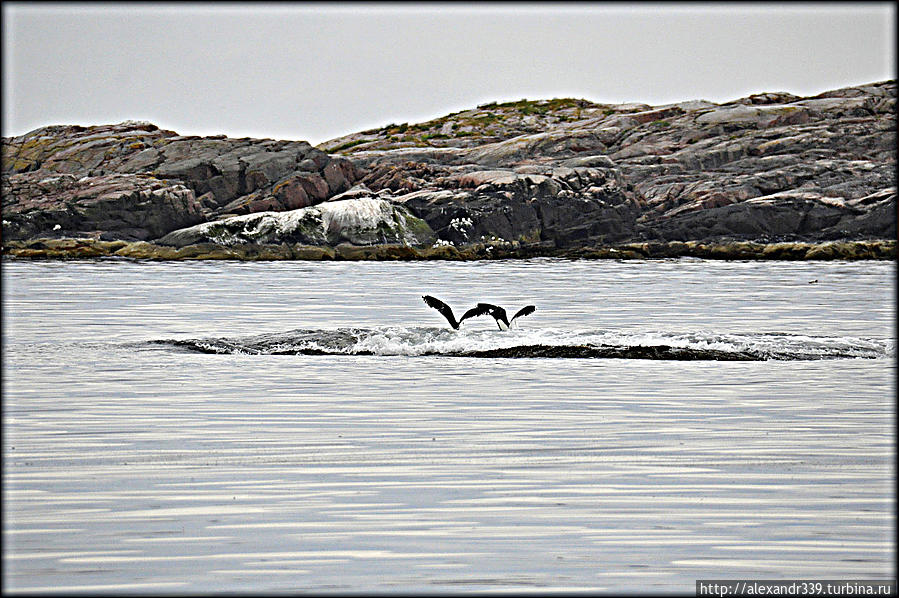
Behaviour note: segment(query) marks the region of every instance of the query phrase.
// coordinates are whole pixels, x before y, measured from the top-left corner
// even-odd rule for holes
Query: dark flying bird
[[[477,307],[467,310],[457,322],[451,309],[448,305],[432,296],[424,295],[422,298],[428,306],[433,308],[440,312],[447,320],[453,329],[458,329],[463,321],[469,318],[486,314],[489,310],[487,304],[478,304]]]
[[[509,321],[505,310],[501,307],[485,303],[478,303],[476,309],[484,310],[480,313],[487,313],[495,319],[500,330],[508,330],[516,318],[533,313],[537,308],[533,305],[529,305],[520,309]]]

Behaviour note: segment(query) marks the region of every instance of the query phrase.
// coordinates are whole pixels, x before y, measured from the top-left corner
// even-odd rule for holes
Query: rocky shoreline
[[[896,259],[896,85],[890,80],[802,97],[783,92],[757,94],[722,104],[697,100],[662,106],[631,103],[615,105],[568,99],[491,103],[419,124],[393,124],[311,146],[307,141],[183,136],[145,121],[93,126],[47,126],[18,137],[3,138],[2,255],[12,258],[55,259],[114,256],[145,259],[509,259],[541,256],[627,259],[689,256],[716,259]]]
[[[660,259],[685,257],[728,260],[897,260],[897,244],[895,240],[760,243],[743,241],[709,243],[690,241],[628,243],[610,246],[561,249],[537,244],[525,245],[511,245],[473,244],[462,247],[443,245],[416,248],[408,245],[384,244],[362,246],[342,243],[333,247],[309,245],[264,245],[247,243],[227,246],[211,243],[201,243],[175,247],[139,241],[103,241],[95,239],[38,239],[29,241],[10,241],[3,246],[3,259],[56,260],[70,260],[112,258],[161,261],[172,260],[230,260],[253,261],[302,260],[348,260],[352,261],[379,260],[389,261],[444,260],[463,261],[505,259],[524,259],[542,257],[573,259]]]

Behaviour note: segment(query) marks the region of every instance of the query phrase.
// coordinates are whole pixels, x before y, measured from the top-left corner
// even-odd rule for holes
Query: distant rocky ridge
[[[750,242],[760,247],[785,242],[808,243],[872,241],[896,239],[896,82],[890,81],[827,92],[807,99],[786,93],[762,93],[721,105],[697,100],[664,106],[637,104],[608,105],[569,99],[488,104],[420,124],[391,125],[325,142],[315,149],[306,142],[183,136],[140,121],[93,127],[48,126],[19,137],[3,138],[3,251],[15,255],[38,239],[76,238],[127,242],[152,241],[153,247],[207,245],[222,247],[294,247],[274,254],[298,257],[302,247],[405,246],[436,256],[449,247],[464,255],[495,247],[494,255],[541,255],[640,244],[647,246]]]

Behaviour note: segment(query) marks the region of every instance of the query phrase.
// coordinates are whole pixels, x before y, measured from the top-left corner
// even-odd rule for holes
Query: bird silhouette
[[[473,317],[486,314],[489,310],[488,304],[481,304],[465,312],[457,322],[450,306],[433,296],[426,295],[421,297],[426,304],[440,312],[447,320],[453,329],[458,330],[462,322],[467,319]]]

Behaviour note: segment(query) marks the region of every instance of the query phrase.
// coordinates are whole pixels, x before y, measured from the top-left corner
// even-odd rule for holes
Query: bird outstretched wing
[[[428,306],[437,310],[443,315],[454,329],[458,329],[460,324],[456,322],[452,309],[448,305],[436,298],[431,296],[426,295],[421,297]]]
[[[517,312],[515,314],[510,321],[510,323],[520,316],[525,316],[533,313],[537,308],[533,305],[529,305],[524,307]]]
[[[476,317],[487,314],[490,308],[487,304],[479,304],[475,307],[470,309],[463,314],[459,321],[459,323],[467,319],[472,317]]]

